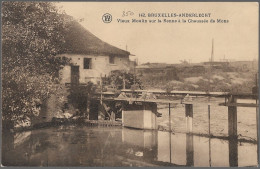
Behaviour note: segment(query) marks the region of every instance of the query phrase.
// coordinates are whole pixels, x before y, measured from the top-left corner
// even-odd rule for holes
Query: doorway
[[[71,84],[79,84],[79,66],[71,66]]]

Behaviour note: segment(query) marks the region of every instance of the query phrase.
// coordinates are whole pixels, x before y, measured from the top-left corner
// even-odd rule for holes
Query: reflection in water
[[[189,134],[186,134],[186,158],[187,166],[194,166],[194,150],[193,143],[194,143],[193,139],[193,135]]]
[[[229,162],[230,166],[231,166],[233,167],[238,166],[238,143],[237,139],[236,139],[229,140],[229,144],[228,142],[229,148]]]
[[[211,166],[257,166],[257,149],[255,144],[243,143],[238,143],[237,140],[228,141],[217,139],[210,139],[203,137],[194,136],[189,134],[174,134],[167,132],[160,131],[138,130],[117,127],[113,128],[90,127],[82,126],[60,126],[60,127],[24,132],[15,134],[4,133],[3,142],[3,146],[2,162],[4,166],[177,166],[181,165],[186,166],[200,166],[204,167]]]

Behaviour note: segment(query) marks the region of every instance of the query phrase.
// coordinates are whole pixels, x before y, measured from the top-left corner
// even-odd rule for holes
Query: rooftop
[[[105,42],[100,39],[94,35],[86,29],[78,22],[74,20],[68,24],[68,29],[66,29],[64,34],[65,38],[65,45],[66,53],[88,54],[105,55],[129,56],[130,52],[120,49]]]

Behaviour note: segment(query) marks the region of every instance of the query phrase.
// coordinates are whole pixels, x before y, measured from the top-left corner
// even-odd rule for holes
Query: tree
[[[36,103],[37,104],[47,98],[52,94],[59,94],[62,98],[62,86],[59,84],[58,73],[63,66],[69,62],[69,59],[53,57],[57,54],[64,52],[63,45],[65,42],[63,35],[67,24],[71,19],[58,11],[53,3],[47,2],[19,2],[11,1],[2,3],[2,101],[3,121],[15,121],[32,117],[35,112]]]
[[[136,75],[133,74],[128,72],[116,70],[117,71],[112,71],[111,73],[105,80],[106,83],[111,85],[114,88],[118,90],[120,90],[124,88],[124,84],[125,86],[125,88],[128,89],[133,88],[133,87],[137,89],[137,88],[141,89],[142,87],[140,79],[134,76]]]

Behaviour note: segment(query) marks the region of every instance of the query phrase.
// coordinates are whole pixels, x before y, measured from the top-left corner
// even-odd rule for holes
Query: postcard
[[[259,156],[258,66],[259,52],[259,4],[255,2],[90,2],[4,1],[2,5],[2,154],[1,166],[38,167],[162,167],[166,166],[175,167],[185,166],[190,167],[240,167],[259,166]]]

